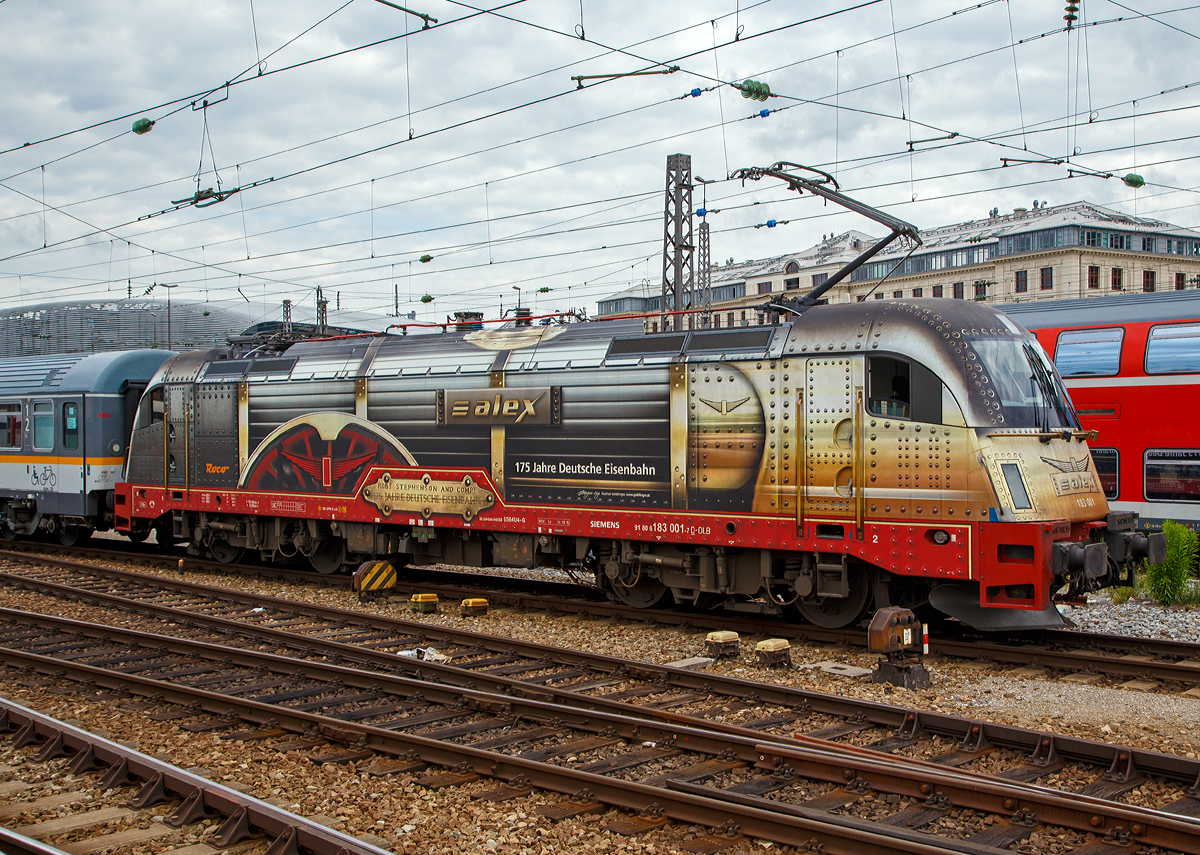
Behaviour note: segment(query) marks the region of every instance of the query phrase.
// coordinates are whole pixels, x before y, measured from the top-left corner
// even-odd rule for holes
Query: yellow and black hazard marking
[[[373,596],[386,595],[395,585],[397,581],[397,574],[395,569],[388,561],[372,560],[363,563],[353,575],[353,589],[363,595]]]

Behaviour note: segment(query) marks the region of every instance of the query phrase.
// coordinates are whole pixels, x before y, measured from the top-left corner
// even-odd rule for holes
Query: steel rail
[[[370,627],[420,634],[425,638],[500,652],[516,652],[529,658],[665,684],[682,689],[705,691],[782,707],[845,718],[858,718],[894,730],[905,724],[961,741],[982,739],[991,744],[1032,754],[1047,734],[1025,728],[973,720],[944,713],[913,709],[777,685],[588,653],[417,622],[241,592],[56,559],[38,559],[58,565],[178,592],[189,592],[245,604],[250,608],[274,608],[323,620],[340,619]],[[1200,779],[1200,760],[1062,735],[1053,735],[1055,752],[1068,759],[1109,769],[1120,753],[1127,752],[1137,767],[1147,773],[1187,783]],[[553,698],[573,706],[597,706],[600,698],[550,686],[535,686],[516,680],[510,692],[532,698]],[[453,683],[480,676],[461,668],[407,658],[398,665],[412,667],[423,678],[445,679]],[[331,651],[348,659],[365,658],[367,648],[326,641]],[[54,584],[0,572],[0,584],[9,582],[27,587]],[[65,596],[87,595],[121,606],[112,596],[68,587]],[[642,706],[638,715],[669,721],[686,718],[665,712],[660,716]],[[123,607],[166,609],[170,608],[129,599]],[[224,620],[180,610],[179,619],[204,617],[216,624]],[[294,633],[307,646],[317,647],[314,637]],[[238,631],[249,631],[251,626],[231,621]],[[507,686],[509,681],[494,677],[497,686]]]
[[[216,815],[232,821],[231,826],[243,825],[246,830],[255,829],[275,839],[289,839],[318,855],[387,855],[386,851],[331,828],[141,753],[133,749],[53,718],[5,698],[0,698],[0,730],[17,729],[19,743],[30,744],[40,737],[44,742],[43,751],[48,755],[74,753],[72,770],[84,771],[102,766],[121,770],[121,776],[146,782],[157,795],[156,800],[145,800],[145,807],[167,799],[168,793],[180,798],[198,818]],[[15,852],[22,843],[6,840],[0,837],[0,852]],[[27,850],[32,853],[58,851],[47,847]]]
[[[532,721],[553,722],[586,731],[615,733],[625,738],[715,756],[733,757],[771,773],[785,765],[810,778],[827,782],[864,781],[873,789],[885,793],[940,795],[949,802],[1006,816],[1033,813],[1055,825],[1093,833],[1122,830],[1139,843],[1200,855],[1200,825],[1157,811],[1133,807],[1077,794],[1066,795],[1038,787],[1025,787],[952,770],[936,770],[925,764],[914,766],[896,757],[881,755],[877,758],[771,743],[590,711],[572,710],[582,721],[565,721],[558,705],[442,686],[401,677],[370,675],[339,666],[319,664],[82,622],[4,610],[10,621],[46,629],[66,629],[109,643],[119,640],[137,647],[182,654],[191,662],[198,658],[287,674],[302,670],[307,678],[349,687],[391,689],[390,694],[464,704],[468,710]],[[331,718],[133,674],[122,674],[74,661],[2,647],[0,660],[29,664],[38,670],[104,685],[114,680],[175,703],[195,704],[214,712],[236,711],[250,720],[304,732],[306,724],[331,738],[393,753],[416,751],[423,761],[452,766],[465,763],[476,773],[511,781],[522,775],[535,786],[575,793],[581,784],[606,803],[644,811],[656,804],[672,818],[711,826],[716,824],[710,812],[720,800],[685,792],[676,797],[669,784],[650,786],[499,753]],[[720,812],[721,821],[739,820],[745,828],[747,810],[767,824],[753,834],[797,846],[808,840],[777,836],[782,817],[767,815],[768,799],[731,813],[727,804]],[[874,834],[874,824],[822,814],[821,822],[859,833]],[[895,843],[927,847],[930,836],[903,834]],[[977,846],[937,840],[945,851],[983,851]],[[803,817],[788,817],[807,834],[821,824]]]

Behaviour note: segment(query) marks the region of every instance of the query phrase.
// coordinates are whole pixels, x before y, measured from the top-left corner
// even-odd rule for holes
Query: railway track
[[[1076,675],[1073,679],[1118,684],[1131,681],[1137,689],[1200,690],[1200,643],[1080,632],[1072,630],[1043,630],[1003,639],[981,636],[956,627],[944,627],[930,636],[931,654],[957,660],[968,660],[998,669],[1019,668],[1028,676],[1040,672]],[[434,593],[446,602],[484,595],[493,605],[709,630],[728,629],[764,637],[781,637],[808,643],[866,648],[866,634],[858,629],[828,630],[807,624],[743,615],[663,609],[644,610],[606,601],[596,587],[496,575],[424,569],[420,579],[399,579],[397,593]],[[107,560],[127,560],[147,568],[183,567],[200,571],[294,581],[318,585],[349,588],[349,577],[318,574],[277,566],[226,564],[152,552],[104,551],[99,552]],[[35,554],[60,549],[42,544],[21,544]],[[62,550],[66,556],[79,555],[79,549]],[[0,556],[15,557],[10,549],[0,551]]]
[[[895,751],[914,759],[933,758],[941,768],[982,764],[1010,778],[1051,781],[1064,776],[1084,791],[1117,797],[1138,788],[1147,773],[1177,782],[1161,807],[1185,815],[1200,814],[1200,803],[1186,785],[1190,780],[1200,787],[1200,768],[1195,761],[908,710],[599,657],[585,670],[585,655],[402,621],[390,620],[111,571],[81,569],[89,575],[82,587],[8,577],[20,585],[146,616],[216,642],[218,649],[236,645],[247,649],[300,651],[308,658],[406,674],[427,685],[459,685],[496,697],[527,699],[614,716],[619,721],[649,720],[648,727],[683,726],[691,733],[713,731],[754,744],[767,737],[781,748],[844,751],[877,761],[883,751]],[[416,650],[421,645],[453,664],[395,656],[396,650]],[[947,737],[960,743],[956,750],[945,751]],[[184,602],[186,613],[164,603]],[[829,745],[830,738],[848,741],[850,745]],[[807,733],[794,739],[789,734],[797,728]],[[675,787],[705,786],[685,781]],[[900,792],[890,791],[884,797],[902,797]]]
[[[145,852],[167,852],[202,836],[210,851],[236,846],[246,840],[265,837],[269,855],[283,855],[301,847],[317,855],[386,855],[384,850],[273,805],[5,699],[0,699],[0,735],[7,743],[0,751],[0,850],[10,855],[88,855],[115,847],[136,847]]]
[[[572,796],[557,807],[565,815],[614,805],[638,813],[613,822],[632,831],[656,827],[668,818],[758,837],[825,852],[996,852],[1035,834],[1054,837],[1081,855],[1128,852],[1129,843],[1200,854],[1200,823],[1188,819],[1196,799],[1180,790],[1179,815],[1118,803],[1112,797],[1135,789],[1142,780],[1125,755],[1117,756],[1114,770],[1070,794],[1028,785],[1064,761],[1046,754],[994,778],[887,751],[878,743],[868,750],[822,745],[789,744],[737,734],[462,688],[263,652],[39,615],[5,612],[0,662],[56,689],[73,683],[90,695],[130,692],[125,708],[199,733],[235,727],[237,739],[284,739],[284,748],[333,749],[361,762],[378,755],[376,770],[417,773],[416,782],[431,787],[464,784],[482,776],[497,781],[496,799],[524,795],[536,787]]]

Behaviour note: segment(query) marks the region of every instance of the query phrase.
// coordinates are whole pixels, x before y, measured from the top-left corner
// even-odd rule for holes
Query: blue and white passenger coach
[[[147,349],[134,351],[25,357],[0,360],[0,535],[11,540],[19,535],[48,534],[69,545],[97,530],[112,528],[113,486],[121,479],[134,416],[143,390],[162,362],[173,354],[168,351]]]

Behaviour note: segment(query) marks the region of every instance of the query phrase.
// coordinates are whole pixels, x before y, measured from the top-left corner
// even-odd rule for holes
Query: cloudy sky
[[[725,178],[736,168],[791,160],[832,172],[847,193],[924,228],[986,216],[988,209],[1087,201],[1200,229],[1200,110],[1200,8],[1161,0],[1083,0],[1079,27],[1064,30],[1063,4],[1041,0],[840,0],[735,0],[649,3],[618,0],[520,0],[483,6],[442,0],[403,0],[421,18],[375,0],[219,0],[188,4],[134,0],[0,0],[0,306],[142,293],[158,282],[154,295],[248,303],[273,320],[285,298],[310,307],[322,287],[331,309],[415,312],[425,321],[470,308],[493,314],[520,301],[541,311],[579,309],[594,313],[597,300],[635,283],[660,280],[666,156],[690,153],[695,174],[716,182],[695,191],[697,208],[707,193],[714,261],[779,256],[851,227],[880,235],[880,227],[767,181],[745,185]],[[765,81],[776,95],[764,103],[745,99],[727,83]],[[242,190],[204,208],[185,203],[207,188],[224,193]],[[572,78],[674,68],[674,73],[588,79],[580,89]],[[1118,180],[1136,170],[1148,184],[1136,193]],[[156,122],[143,136],[130,131],[140,117]],[[1069,177],[1071,167],[1118,177]]]

